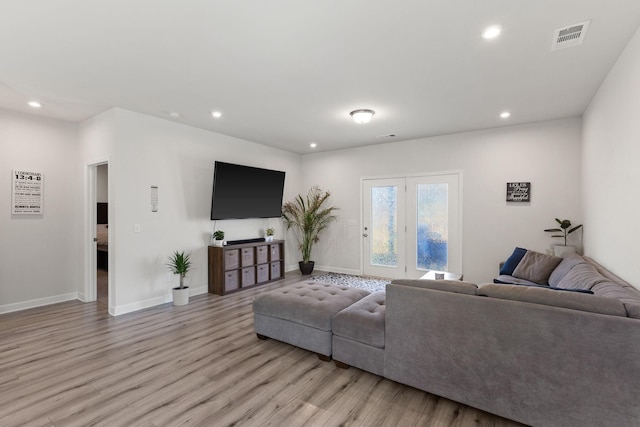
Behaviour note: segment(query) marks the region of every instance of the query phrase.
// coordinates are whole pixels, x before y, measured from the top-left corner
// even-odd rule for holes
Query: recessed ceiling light
[[[312,148],[316,148],[317,146],[318,145],[314,142],[311,142],[309,146]]]
[[[178,119],[182,117],[182,115],[178,112],[168,112],[169,116],[175,119]]]
[[[215,118],[220,118],[222,115],[222,113],[218,111],[214,111],[210,114]]]
[[[502,118],[505,119],[510,117],[511,113],[507,111],[505,111],[500,114],[501,119]]]
[[[501,33],[502,29],[501,27],[497,25],[493,25],[486,28],[485,29],[482,33],[482,37],[485,39],[493,39],[497,37]]]
[[[35,101],[32,101],[27,104],[33,108],[40,108],[42,106],[39,102]]]

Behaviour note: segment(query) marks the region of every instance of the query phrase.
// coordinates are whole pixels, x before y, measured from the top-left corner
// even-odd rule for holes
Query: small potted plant
[[[274,238],[275,230],[274,228],[267,228],[265,232],[265,241],[268,242],[272,242]]]
[[[220,247],[224,246],[224,241],[225,235],[224,231],[220,230],[216,230],[213,234],[213,246]]]
[[[174,288],[172,289],[173,299],[173,304],[176,306],[180,306],[188,304],[189,300],[189,290],[188,286],[184,286],[184,280],[191,267],[190,254],[176,251],[173,255],[169,257],[169,261],[167,264],[168,269],[173,273],[179,275],[179,287]]]
[[[555,217],[555,221],[559,224],[560,228],[555,228],[545,229],[544,232],[559,233],[563,234],[557,234],[550,236],[556,238],[563,238],[563,245],[554,245],[554,254],[557,256],[561,256],[567,253],[574,253],[576,250],[575,246],[567,245],[567,241],[568,235],[576,231],[582,227],[582,224],[572,227],[571,221],[567,219],[561,220]]]

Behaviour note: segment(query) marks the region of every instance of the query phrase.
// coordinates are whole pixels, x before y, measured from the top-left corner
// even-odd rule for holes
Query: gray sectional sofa
[[[560,290],[538,283],[534,286],[497,283],[479,285],[457,281],[397,280],[387,286],[386,291],[365,296],[335,314],[332,320],[332,356],[339,366],[351,365],[408,385],[523,423],[536,426],[640,426],[640,292],[587,258],[574,255],[561,260],[548,276],[556,288],[579,289],[593,294]]]

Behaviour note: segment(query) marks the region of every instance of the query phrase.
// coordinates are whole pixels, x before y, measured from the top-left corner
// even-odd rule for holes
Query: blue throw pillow
[[[512,254],[505,262],[500,270],[499,275],[511,275],[526,253],[527,249],[516,247]]]

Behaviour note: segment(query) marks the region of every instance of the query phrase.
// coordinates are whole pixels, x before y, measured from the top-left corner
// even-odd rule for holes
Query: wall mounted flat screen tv
[[[281,217],[285,172],[246,166],[216,161],[215,164],[213,190],[211,209],[211,220],[232,219],[263,218]]]

